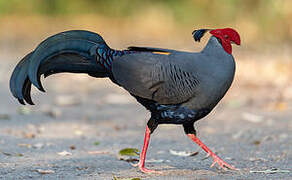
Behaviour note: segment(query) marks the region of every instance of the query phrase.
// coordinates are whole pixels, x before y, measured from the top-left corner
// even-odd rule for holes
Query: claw
[[[211,155],[214,161],[213,162],[210,167],[212,167],[217,163],[222,169],[227,170],[226,168],[233,170],[240,170],[234,167],[235,166],[230,165],[223,160],[219,157],[216,155]]]
[[[148,169],[144,167],[140,167],[139,165],[139,169],[144,173],[148,173],[148,174],[152,173],[159,174],[164,174],[160,171],[159,171]]]
[[[208,153],[208,156],[211,156],[213,159],[214,160],[210,167],[212,167],[217,163],[222,169],[227,170],[226,167],[229,169],[234,170],[240,170],[230,165],[223,160],[214,153],[205,145],[193,134],[186,134],[196,143],[204,150]]]
[[[223,160],[214,153],[209,153],[209,157],[210,155],[213,159],[213,162],[210,167],[212,167],[217,163],[223,170],[227,170],[227,168],[233,170],[240,170],[234,167],[235,166],[230,165]]]
[[[163,174],[161,171],[152,170],[147,168],[145,168],[143,164],[139,162],[140,163],[133,164],[135,163],[132,163],[130,164],[134,167],[139,167],[140,170],[144,173],[150,173]]]

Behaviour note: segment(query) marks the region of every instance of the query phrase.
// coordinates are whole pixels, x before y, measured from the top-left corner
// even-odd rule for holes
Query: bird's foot
[[[151,173],[158,174],[162,174],[162,172],[160,171],[153,170],[145,168],[146,167],[140,167],[139,165],[139,169],[144,173],[151,174]]]
[[[222,169],[227,170],[226,167],[229,169],[234,170],[240,170],[234,167],[235,166],[230,165],[223,160],[215,154],[213,153],[208,154],[213,158],[214,161],[213,162],[210,167],[212,167],[217,163]]]
[[[202,143],[200,139],[196,137],[194,133],[189,133],[191,134],[187,134],[193,141],[199,145],[202,149],[208,153],[208,156],[211,156],[213,159],[214,160],[211,166],[212,167],[217,163],[222,169],[227,170],[226,167],[232,170],[239,170],[232,166],[227,163],[219,157],[209,149],[206,145]]]
[[[148,174],[153,173],[158,174],[162,174],[162,172],[154,170],[153,170],[146,168],[141,164],[140,163],[134,164],[131,163],[132,166],[135,167],[139,167],[140,170],[144,173],[150,173]]]

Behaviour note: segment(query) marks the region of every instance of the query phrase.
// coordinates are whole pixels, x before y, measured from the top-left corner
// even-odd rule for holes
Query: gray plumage
[[[145,52],[130,54],[119,57],[113,62],[112,69],[113,74],[117,82],[128,91],[134,95],[153,100],[161,104],[177,104],[181,103],[189,108],[193,109],[208,108],[212,109],[224,95],[230,86],[234,77],[235,67],[235,63],[232,55],[226,53],[215,37],[211,37],[204,50],[198,53],[184,52],[171,50],[169,55],[151,53]]]

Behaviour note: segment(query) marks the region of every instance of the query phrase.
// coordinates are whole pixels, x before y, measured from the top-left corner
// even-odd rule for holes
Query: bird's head
[[[192,33],[195,40],[196,41],[200,41],[201,37],[208,31],[215,37],[216,37],[221,44],[223,48],[227,53],[231,54],[232,52],[232,48],[231,44],[234,43],[238,45],[242,44],[241,43],[240,37],[238,32],[235,30],[231,28],[224,28],[222,29],[202,29],[193,31],[193,33]]]

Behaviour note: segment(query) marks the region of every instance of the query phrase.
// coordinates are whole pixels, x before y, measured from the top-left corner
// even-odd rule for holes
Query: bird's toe
[[[227,170],[227,168],[233,170],[240,170],[234,167],[235,166],[230,165],[223,160],[217,156],[212,158],[214,159],[214,160],[210,167],[212,167],[217,163],[223,170]]]
[[[160,171],[153,170],[143,167],[139,167],[139,168],[143,173],[152,174],[164,174]]]

